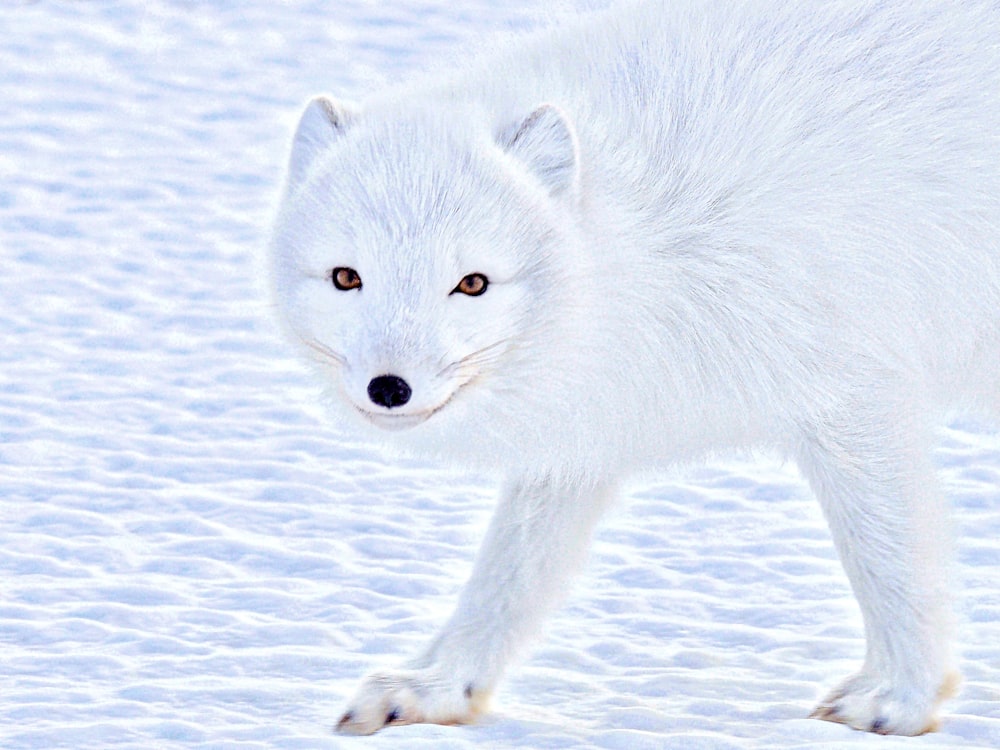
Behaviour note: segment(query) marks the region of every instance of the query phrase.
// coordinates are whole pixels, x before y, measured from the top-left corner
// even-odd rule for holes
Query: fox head
[[[571,301],[564,246],[573,242],[579,175],[578,149],[572,125],[558,108],[547,104],[502,123],[446,111],[447,107],[403,108],[390,104],[362,111],[319,97],[305,108],[294,138],[285,189],[272,238],[270,260],[276,302],[288,329],[319,369],[343,410],[375,427],[433,435],[429,426],[476,419],[489,411],[491,420],[503,420],[506,398],[530,400],[538,378],[554,377],[537,364],[573,337],[556,322]]]

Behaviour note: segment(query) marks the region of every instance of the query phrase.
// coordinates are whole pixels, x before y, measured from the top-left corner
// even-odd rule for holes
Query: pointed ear
[[[574,128],[564,113],[556,106],[544,103],[522,121],[498,135],[498,143],[505,151],[524,163],[548,190],[552,196],[571,192],[576,186],[579,170],[578,146]]]
[[[301,181],[317,154],[347,131],[356,115],[352,106],[342,103],[336,102],[326,97],[320,96],[311,100],[303,112],[294,136],[289,164],[289,182],[293,184]]]

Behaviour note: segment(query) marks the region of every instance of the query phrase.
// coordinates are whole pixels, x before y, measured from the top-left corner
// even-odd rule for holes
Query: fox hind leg
[[[803,441],[798,462],[821,503],[845,571],[862,611],[866,637],[866,658],[861,670],[829,694],[815,710],[813,717],[844,723],[861,730],[885,734],[916,735],[935,728],[937,707],[957,683],[950,656],[951,610],[949,577],[951,537],[948,508],[937,487],[929,452],[929,432],[915,428],[916,420],[899,421],[900,412],[879,408],[859,408],[842,419],[829,418]]]

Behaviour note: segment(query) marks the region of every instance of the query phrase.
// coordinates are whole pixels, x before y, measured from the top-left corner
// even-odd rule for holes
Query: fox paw
[[[452,724],[470,723],[486,709],[490,695],[488,691],[477,689],[473,682],[460,680],[432,669],[415,670],[375,673],[366,678],[336,726],[336,731],[343,734],[369,735],[387,726],[419,723]]]
[[[886,680],[862,672],[845,681],[819,704],[809,717],[845,724],[855,729],[886,735],[890,734],[913,736],[936,730],[938,722],[936,715],[937,708],[942,701],[954,693],[959,681],[958,674],[949,675],[937,691],[922,691],[912,688],[896,686]]]

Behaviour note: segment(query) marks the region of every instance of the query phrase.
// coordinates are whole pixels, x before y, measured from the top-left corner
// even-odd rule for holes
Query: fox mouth
[[[405,430],[416,426],[426,421],[449,404],[460,389],[450,393],[446,399],[437,405],[425,409],[418,412],[406,413],[374,412],[359,406],[355,405],[356,409],[367,421],[380,428],[392,431]]]
[[[358,407],[357,411],[369,422],[380,428],[392,431],[402,430],[411,428],[424,422],[441,408],[441,406],[416,413],[405,414],[377,413]]]

